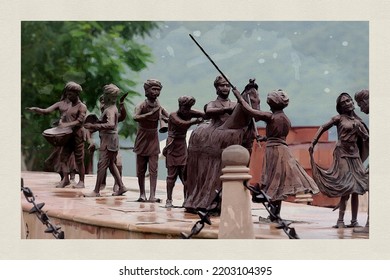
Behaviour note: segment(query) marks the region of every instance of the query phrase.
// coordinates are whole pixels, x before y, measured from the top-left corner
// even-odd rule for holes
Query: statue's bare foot
[[[161,201],[161,199],[153,197],[154,198],[150,197],[152,198],[149,198],[148,202],[155,203],[160,203]]]
[[[124,194],[126,191],[127,193],[127,188],[123,186],[124,187],[119,187],[118,190],[112,193],[112,196],[120,196]]]
[[[104,190],[106,186],[106,184],[101,184],[99,189],[102,190]]]
[[[353,221],[355,222],[350,222],[352,223],[348,225],[345,227],[352,228],[361,227],[357,221]]]
[[[96,193],[95,191],[91,191],[93,192],[83,194],[85,198],[86,197],[100,197],[100,193]]]
[[[147,200],[145,195],[141,195],[138,199],[137,202],[146,202]]]
[[[117,184],[116,183],[113,187],[113,191],[116,192],[119,190],[119,185]]]
[[[172,208],[173,207],[172,200],[171,199],[167,199],[166,202],[165,207],[168,208]]]
[[[74,188],[80,189],[81,188],[85,188],[84,182],[80,181],[79,181],[77,185],[74,186]]]
[[[333,226],[333,228],[346,228],[345,224],[343,223],[345,222],[338,221],[336,225]]]
[[[71,183],[70,182],[69,180],[62,180],[57,186],[56,184],[56,188],[64,188]]]

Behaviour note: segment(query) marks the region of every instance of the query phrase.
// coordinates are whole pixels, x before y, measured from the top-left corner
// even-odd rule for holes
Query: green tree
[[[137,84],[137,73],[148,66],[146,65],[152,62],[152,54],[150,48],[137,42],[137,39],[148,37],[153,29],[158,28],[158,22],[116,22],[46,21],[23,21],[21,25],[21,144],[22,154],[29,170],[42,170],[44,161],[52,150],[50,144],[40,134],[52,124],[59,116],[54,113],[48,116],[41,116],[28,111],[26,107],[36,106],[45,108],[60,100],[64,85],[69,81],[74,81],[82,85],[83,91],[81,98],[91,112],[97,111],[97,98],[102,94],[101,89],[105,84],[113,83],[129,94],[126,99],[127,105],[131,104],[131,98],[140,94],[131,89]],[[131,118],[126,118],[125,122],[121,124],[120,134],[124,137],[134,136],[136,129],[135,124]]]

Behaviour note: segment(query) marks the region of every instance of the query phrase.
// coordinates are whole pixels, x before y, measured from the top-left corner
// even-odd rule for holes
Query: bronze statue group
[[[261,173],[261,179],[252,189],[263,190],[272,202],[274,214],[279,215],[283,200],[298,193],[307,193],[316,194],[320,192],[330,197],[340,197],[339,214],[335,227],[358,227],[357,216],[360,196],[369,191],[369,182],[368,169],[362,164],[368,156],[368,147],[369,135],[367,126],[355,112],[354,99],[347,93],[341,93],[336,100],[336,115],[320,127],[313,139],[309,149],[313,174],[312,178],[308,175],[290,151],[286,141],[291,125],[290,120],[284,112],[289,103],[288,93],[280,89],[269,92],[266,99],[270,111],[260,110],[260,100],[256,80],[250,80],[243,92],[239,92],[224,76],[218,76],[214,81],[217,97],[204,106],[202,111],[193,109],[195,98],[190,96],[181,96],[178,100],[178,110],[169,114],[159,102],[159,96],[163,87],[160,81],[151,78],[144,83],[145,100],[136,106],[132,117],[138,126],[133,152],[136,154],[136,174],[138,179],[139,193],[138,202],[160,203],[161,199],[156,197],[156,191],[160,146],[158,134],[162,123],[167,124],[168,134],[165,147],[162,152],[165,157],[167,170],[166,187],[167,194],[165,208],[173,207],[172,195],[176,180],[180,179],[184,187],[182,207],[189,212],[205,211],[218,213],[220,205],[221,181],[221,152],[227,147],[234,144],[242,145],[251,151],[253,142],[260,140],[256,132],[255,122],[260,121],[266,123],[265,148],[265,153]],[[99,118],[87,114],[87,108],[81,100],[82,87],[74,82],[68,82],[65,86],[61,100],[46,109],[31,107],[27,109],[44,115],[57,110],[61,113],[57,127],[71,129],[71,136],[64,146],[56,147],[51,157],[52,162],[57,157],[56,170],[61,176],[61,181],[56,187],[63,188],[71,184],[76,169],[79,175],[79,182],[72,187],[85,189],[84,180],[85,173],[84,160],[85,143],[89,143],[88,150],[93,151],[95,146],[91,136],[93,132],[99,132],[100,142],[96,184],[92,191],[84,194],[85,197],[98,197],[106,182],[108,168],[115,180],[112,196],[124,195],[127,191],[122,179],[122,167],[119,152],[118,122],[127,117],[123,102],[126,95],[121,96],[118,110],[117,101],[122,92],[114,83],[103,86],[101,100],[101,114]],[[338,140],[333,153],[333,162],[330,168],[324,169],[314,161],[314,150],[320,136],[334,125],[337,129]],[[356,93],[354,98],[363,113],[369,114],[368,89]],[[343,222],[348,199],[351,198],[351,223],[347,225]],[[146,194],[145,181],[147,171],[149,171],[149,195]],[[186,136],[188,129],[195,125],[187,146]],[[231,90],[237,101],[229,100]],[[368,229],[368,217],[365,229]]]

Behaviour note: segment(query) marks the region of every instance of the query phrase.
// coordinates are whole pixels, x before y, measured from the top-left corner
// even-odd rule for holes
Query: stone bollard
[[[251,199],[249,190],[244,187],[243,182],[250,179],[248,164],[250,157],[249,152],[243,147],[239,145],[233,145],[226,148],[222,153],[222,166],[223,166],[221,179],[222,181],[222,201],[218,239],[255,239],[254,234],[252,217],[251,212]]]

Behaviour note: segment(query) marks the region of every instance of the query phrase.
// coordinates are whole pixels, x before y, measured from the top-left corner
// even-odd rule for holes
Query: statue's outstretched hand
[[[27,107],[24,109],[34,112],[38,112],[38,108],[36,107]]]

